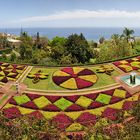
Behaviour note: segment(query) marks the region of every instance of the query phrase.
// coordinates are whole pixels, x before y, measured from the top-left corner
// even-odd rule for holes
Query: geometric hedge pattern
[[[84,126],[85,127],[90,124],[94,124],[96,121],[98,116],[106,117],[112,120],[115,120],[117,115],[118,111],[122,110],[126,111],[131,109],[134,103],[135,102],[139,99],[139,95],[132,95],[125,90],[121,87],[111,90],[107,90],[101,93],[93,93],[85,95],[61,96],[47,96],[32,94],[24,94],[20,96],[16,96],[12,97],[4,107],[3,110],[4,115],[8,118],[13,119],[19,117],[23,115],[33,116],[37,118],[44,117],[49,120],[54,121],[61,130],[68,129],[70,129],[76,122],[76,125]]]
[[[140,56],[133,58],[125,60],[124,60],[113,62],[113,64],[123,71],[126,72],[130,72],[134,70],[135,70],[139,72],[140,72]]]
[[[110,90],[103,92],[96,93],[83,95],[63,96],[47,96],[31,94],[24,94],[20,96],[16,96],[12,97],[9,101],[10,104],[17,105],[27,108],[32,109],[37,109],[45,111],[63,111],[67,112],[74,111],[82,111],[88,109],[93,109],[107,105],[116,103],[127,98],[131,97],[131,94],[130,94],[125,90],[121,87],[119,88],[118,88]]]
[[[10,81],[14,81],[17,80],[24,70],[25,70],[26,66],[14,64],[11,64],[0,62],[0,82],[7,83],[10,79]]]

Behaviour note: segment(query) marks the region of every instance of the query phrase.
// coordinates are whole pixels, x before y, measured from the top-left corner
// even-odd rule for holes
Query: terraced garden
[[[139,92],[133,94],[124,87],[115,81],[115,77],[128,72],[135,70],[139,75],[140,67],[140,57],[130,59],[106,64],[91,66],[54,68],[40,67],[35,67],[19,65],[12,65],[5,63],[0,63],[1,68],[0,69],[1,89],[2,93],[0,93],[0,106],[4,114],[7,118],[12,119],[25,115],[29,116],[33,116],[39,118],[43,117],[47,119],[56,123],[58,128],[63,131],[80,131],[86,128],[87,125],[94,124],[97,122],[99,117],[106,118],[112,120],[117,120],[117,115],[121,110],[125,111],[125,116],[129,116],[129,110],[131,110],[134,103],[139,100]],[[22,93],[16,93],[16,88],[13,88],[11,83],[5,89],[4,85],[9,83],[9,81],[13,81],[27,86]],[[7,91],[12,91],[12,95],[10,92]]]

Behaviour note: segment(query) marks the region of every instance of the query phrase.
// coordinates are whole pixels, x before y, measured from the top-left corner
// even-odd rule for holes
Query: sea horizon
[[[97,41],[102,37],[106,38],[104,39],[108,39],[114,34],[122,34],[124,27],[24,27],[26,28],[22,27],[21,28],[17,27],[11,27],[9,28],[0,28],[0,32],[3,32],[19,36],[21,31],[21,29],[29,34],[29,35],[34,36],[38,31],[40,34],[40,36],[45,36],[49,38],[50,39],[52,39],[57,36],[64,37],[68,37],[69,35],[77,33],[78,34],[82,33],[88,41],[89,40]],[[134,36],[140,36],[140,27],[127,27],[134,30],[135,31]]]

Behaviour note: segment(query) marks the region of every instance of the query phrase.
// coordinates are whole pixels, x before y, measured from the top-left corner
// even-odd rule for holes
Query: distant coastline
[[[100,37],[105,37],[103,38],[108,39],[110,38],[112,34],[120,34],[122,32],[123,28],[115,27],[100,27],[102,28],[97,27],[91,28],[92,27],[88,28],[84,27],[83,28],[79,27],[80,28],[22,28],[22,30],[27,32],[32,36],[36,35],[37,32],[39,32],[41,36],[46,36],[50,39],[54,38],[56,36],[64,37],[68,37],[71,34],[77,33],[78,34],[83,33],[83,34],[86,38],[87,40],[91,40],[98,41]],[[21,28],[0,28],[0,32],[3,32],[16,35],[19,35],[21,31]],[[140,36],[140,28],[132,28],[135,32],[134,36]]]

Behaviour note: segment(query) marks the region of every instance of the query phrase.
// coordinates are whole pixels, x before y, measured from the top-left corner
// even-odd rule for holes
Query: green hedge
[[[30,66],[45,67],[60,67],[75,66],[91,66],[101,64],[111,63],[117,61],[128,59],[130,59],[134,57],[140,56],[140,54],[136,54],[138,55],[128,56],[130,57],[124,57],[119,59],[109,60],[111,61],[106,61],[98,63],[92,64],[88,63],[84,64],[77,64],[63,65],[52,65],[54,66],[50,65],[46,65],[34,64],[27,63],[13,62],[8,60],[4,60],[0,58],[0,61],[8,63],[15,64],[16,63],[17,64]]]
[[[8,49],[0,50],[0,54],[6,53],[4,54],[10,54],[12,50],[11,48],[6,48]]]

